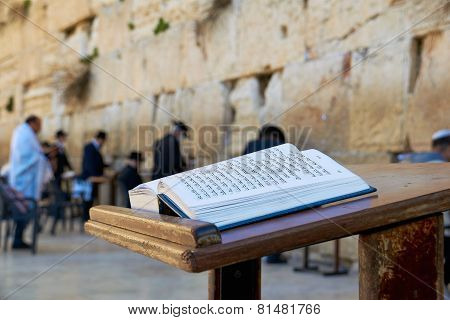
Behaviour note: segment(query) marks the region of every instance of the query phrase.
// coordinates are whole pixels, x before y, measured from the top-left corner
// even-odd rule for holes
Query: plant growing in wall
[[[89,64],[99,56],[99,51],[97,47],[95,47],[91,53],[81,58],[80,57],[80,62],[84,64]]]
[[[135,24],[131,21],[129,21],[127,25],[129,30],[131,31],[135,29]]]
[[[7,112],[12,113],[14,110],[14,97],[12,96],[10,96],[6,105],[5,108]]]
[[[58,81],[58,85],[62,85],[61,89],[62,91],[62,96],[63,100],[67,103],[78,103],[83,102],[87,99],[89,92],[91,80],[91,69],[90,71],[91,64],[99,55],[99,51],[97,47],[95,47],[90,54],[83,56],[79,59],[80,65],[74,65],[72,66],[64,72],[62,79]]]
[[[22,10],[24,15],[28,15],[30,9],[32,4],[32,1],[30,0],[24,0],[22,6]]]
[[[85,101],[88,95],[89,91],[91,76],[90,67],[85,67],[77,72],[77,73],[69,75],[67,80],[67,84],[65,87],[63,94],[63,98],[65,102],[71,102],[75,101],[81,102]]]
[[[170,24],[162,18],[159,18],[159,20],[155,28],[154,29],[154,34],[157,35],[164,32],[168,30],[170,26]]]
[[[13,21],[17,18],[25,18],[29,13],[32,4],[32,0],[25,0],[21,1],[17,1],[13,2],[9,5],[7,7],[9,10],[7,19],[11,21]],[[8,21],[3,21],[4,24]]]

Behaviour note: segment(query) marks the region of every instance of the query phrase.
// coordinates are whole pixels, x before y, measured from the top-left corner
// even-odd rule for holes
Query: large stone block
[[[272,117],[265,120],[269,122],[279,123],[286,131],[290,141],[304,148],[314,147],[326,152],[336,150],[345,149],[349,134],[348,89],[348,80],[344,75],[340,76],[344,59],[348,59],[345,54],[309,61],[302,63],[293,63],[286,66],[280,78],[281,86],[281,101],[272,102],[276,107],[276,112],[272,112]]]
[[[199,22],[195,21],[190,21],[185,23],[182,32],[182,37],[180,45],[180,55],[181,59],[179,69],[180,85],[183,87],[192,87],[204,82],[210,81],[211,77],[211,67],[208,63],[208,55],[206,48],[204,35]]]
[[[212,14],[214,14],[213,10],[214,11],[220,9],[220,3],[227,2],[222,0],[172,0],[165,3],[163,1],[161,6],[160,4],[160,9],[169,20],[177,22],[190,21],[196,20],[198,21],[206,19]]]
[[[84,109],[83,111],[79,110],[79,112],[73,113],[66,116],[68,119],[69,125],[63,128],[68,132],[67,144],[67,148],[74,170],[79,172],[81,170],[81,166],[82,156],[84,144],[93,138],[93,131],[88,134],[86,132],[89,127],[95,126],[91,120],[90,122],[87,116],[88,114]]]
[[[373,152],[385,151],[397,151],[402,149],[405,141],[404,127],[405,93],[405,59],[408,46],[406,41],[399,41],[379,52],[364,63],[350,70],[351,100],[349,105],[350,119],[350,126],[349,149]]]
[[[264,93],[264,104],[260,112],[260,123],[264,124],[269,123],[274,123],[274,124],[279,122],[277,117],[282,110],[282,106],[284,102],[283,95],[283,89],[281,77],[281,72],[277,72],[272,74],[266,89]]]
[[[59,71],[61,66],[63,66],[70,62],[70,55],[68,55],[66,60],[61,59],[59,43],[55,41],[47,41],[42,45],[38,45],[35,47],[29,47],[19,56],[18,56],[16,68],[17,69],[20,83],[27,84],[39,81],[43,78],[51,77],[53,73]],[[69,52],[74,56],[76,55],[71,51]]]
[[[306,17],[303,13],[302,6],[302,2],[297,0],[278,1],[272,0],[259,0],[255,1],[236,1],[234,12],[235,22],[233,27],[236,33],[236,55],[235,70],[239,70],[240,73],[247,74],[272,71],[280,68],[288,62],[302,59],[304,51],[304,41]]]
[[[450,95],[449,91],[450,75],[447,68],[441,67],[448,63],[447,54],[450,49],[450,31],[443,32],[432,32],[426,35],[423,39],[422,57],[414,87],[410,88],[409,97],[409,102],[407,111],[406,134],[409,138],[412,148],[416,151],[425,151],[430,149],[431,140],[431,136],[435,131],[446,128],[450,128]],[[409,72],[414,72],[412,67]]]
[[[0,146],[2,151],[0,153],[0,167],[9,162],[10,147],[10,141],[15,127],[20,123],[19,119],[15,118],[11,119],[5,119],[0,122]]]
[[[77,23],[93,16],[94,12],[92,8],[90,0],[74,0],[58,1],[53,0],[48,3],[48,26],[51,31],[61,31],[71,27]]]
[[[249,78],[244,78],[238,81],[230,95],[230,103],[234,110],[234,121],[240,124],[247,125],[256,125],[258,121],[257,119],[257,115],[259,111],[263,104],[263,99],[261,96],[260,88],[260,84],[257,78],[253,77]]]
[[[152,109],[149,102],[141,99],[137,99],[135,100],[126,100],[120,107],[120,115],[118,130],[119,134],[118,141],[119,144],[117,148],[117,157],[126,157],[131,150],[137,150],[144,145],[144,138],[141,134],[151,123],[151,113]],[[111,130],[115,131],[117,130],[113,129]]]
[[[237,41],[237,19],[235,5],[227,5],[216,10],[207,18],[195,23],[194,34],[195,44],[201,53],[201,59],[199,63],[200,70],[195,72],[201,72],[200,78],[204,78],[203,82],[227,79],[236,78],[244,74],[235,69],[238,52]]]
[[[5,105],[7,100],[12,95],[14,95],[15,87],[19,85],[20,81],[19,80],[19,74],[16,66],[18,62],[17,62],[16,58],[11,57],[11,58],[4,61],[0,64],[0,99],[2,99],[2,105]]]
[[[307,23],[307,30],[312,29],[308,34],[309,45],[323,43],[334,40],[345,40],[376,19],[387,11],[389,7],[389,0],[372,0],[366,1],[362,0],[352,1],[346,0],[344,1],[311,1],[306,9],[306,13],[308,17]],[[316,39],[311,38],[316,35]]]
[[[260,83],[256,77],[252,77],[250,78],[245,78],[238,81],[230,95],[230,103],[233,113],[233,120],[231,128],[231,138],[229,142],[228,150],[232,156],[240,155],[248,142],[254,138],[259,128],[259,113],[264,102],[261,93]]]
[[[162,1],[160,0],[151,1],[145,0],[136,0],[131,2],[131,13],[133,17],[133,21],[139,29],[140,25],[146,24],[150,21],[156,21],[157,18],[161,16],[161,7]]]
[[[9,45],[1,45],[0,50],[0,58],[2,62],[5,59],[10,58],[20,53],[23,49],[24,45],[22,41],[21,42],[21,37],[17,36],[18,34],[22,34],[23,22],[18,19],[12,20],[14,21],[6,20],[9,22],[0,26],[0,43]]]
[[[124,80],[125,67],[121,60],[117,59],[117,57],[104,55],[95,60],[95,64],[90,64],[90,70],[91,74],[89,82],[89,94],[86,104],[90,106],[100,106],[109,104],[113,102],[119,102],[120,97],[129,84],[128,80]]]
[[[179,45],[182,40],[182,25],[172,25],[167,31],[160,35],[151,37],[147,45],[144,50],[145,70],[150,76],[148,85],[151,92],[157,93],[161,92],[174,91],[180,86],[180,63],[182,59]]]
[[[116,50],[120,51],[129,45],[132,29],[135,26],[130,13],[130,5],[122,4],[104,6],[98,9],[96,19],[92,26],[92,37],[94,42],[100,53],[109,53]]]
[[[166,127],[170,127],[173,122],[179,120],[185,122],[187,125],[192,126],[193,99],[195,90],[193,89],[179,89],[174,93],[164,93],[160,95],[156,103],[151,108],[153,109],[152,124],[160,128]]]
[[[23,99],[24,107],[23,111],[24,115],[34,114],[42,116],[48,116],[53,113],[52,106],[52,100],[53,90],[48,87],[43,87],[32,90],[24,95],[24,101]]]
[[[231,120],[231,111],[228,98],[229,94],[229,88],[221,82],[211,82],[194,88],[194,93],[192,97],[192,111],[191,120],[189,124],[193,129],[193,135],[192,154],[196,156],[197,160],[196,166],[214,162],[223,157],[223,148],[226,136],[226,125],[230,124]]]

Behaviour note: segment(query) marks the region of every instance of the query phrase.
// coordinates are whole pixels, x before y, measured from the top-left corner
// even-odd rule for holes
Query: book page
[[[162,179],[159,189],[160,192],[174,194],[188,206],[204,205],[246,197],[284,188],[313,184],[334,179],[343,179],[357,176],[327,156],[316,150],[308,150],[300,152],[296,147],[290,144],[285,144],[279,146],[217,163]]]
[[[144,183],[143,183],[139,185],[130,191],[133,191],[133,193],[139,193],[140,190],[150,190],[155,194],[159,193],[158,192],[158,186],[160,179],[159,179],[148,182]]]
[[[131,206],[132,209],[142,210],[154,212],[159,212],[157,195],[158,191],[157,190],[160,179],[141,184],[136,187],[128,192]]]

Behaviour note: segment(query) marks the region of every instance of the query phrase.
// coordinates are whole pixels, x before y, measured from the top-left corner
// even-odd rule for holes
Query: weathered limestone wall
[[[44,118],[43,139],[51,140],[55,130],[62,128],[70,133],[68,148],[74,163],[79,164],[83,144],[100,128],[108,131],[111,138],[104,153],[113,159],[121,159],[132,149],[152,143],[138,133],[138,127],[149,125],[161,127],[170,123],[171,118],[163,109],[197,128],[204,124],[236,128],[268,122],[277,124],[287,130],[292,126],[299,129],[287,131],[290,142],[297,143],[302,128],[311,128],[306,147],[315,147],[346,163],[389,161],[389,152],[403,151],[408,143],[416,150],[428,150],[432,131],[450,126],[449,85],[450,81],[448,52],[450,52],[449,7],[444,0],[115,0],[10,0],[0,6],[0,165],[7,161],[9,140],[14,126],[32,112]],[[239,132],[225,129],[220,136],[200,141],[197,134],[189,150],[197,165],[213,161],[218,155],[203,148],[211,142],[222,158],[239,154],[245,142],[239,139]],[[170,27],[157,35],[153,33],[161,17]],[[91,56],[93,63],[82,62],[80,56]]]

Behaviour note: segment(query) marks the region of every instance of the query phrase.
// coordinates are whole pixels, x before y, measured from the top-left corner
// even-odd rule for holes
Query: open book
[[[212,223],[222,230],[302,210],[376,191],[359,177],[324,154],[316,150],[299,151],[292,143],[278,146],[171,176],[140,185],[129,192],[132,208],[148,211],[167,212],[168,208],[178,216]]]

